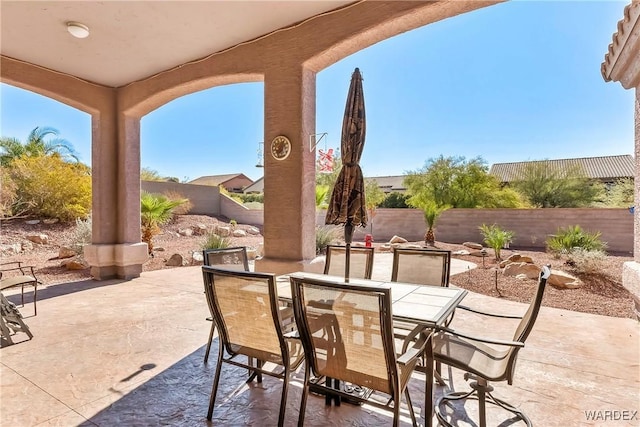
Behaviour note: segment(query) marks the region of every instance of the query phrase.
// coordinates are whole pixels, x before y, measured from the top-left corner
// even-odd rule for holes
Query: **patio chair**
[[[10,345],[13,344],[12,333],[23,332],[28,336],[29,340],[33,339],[33,335],[28,327],[24,322],[21,314],[14,304],[7,300],[5,296],[0,291],[0,335],[3,345],[6,343]]]
[[[371,247],[361,247],[357,246],[350,249],[350,278],[370,279],[372,274],[374,252],[375,248]],[[324,270],[324,274],[344,277],[346,261],[346,246],[332,245],[327,245],[326,258]]]
[[[218,328],[221,342],[207,416],[211,421],[223,362],[246,368],[253,372],[247,383],[256,378],[258,382],[262,382],[262,374],[268,375],[283,379],[283,383],[278,425],[283,426],[289,380],[290,374],[304,361],[304,354],[300,341],[292,336],[285,336],[284,329],[280,316],[275,275],[268,273],[262,273],[226,270],[203,266],[202,270],[207,301]],[[284,370],[276,372],[263,369],[264,362],[269,362],[282,366]],[[247,356],[247,363],[236,360],[237,356]],[[255,365],[250,361],[256,359]]]
[[[26,266],[20,261],[14,261],[0,264],[0,291],[17,287],[21,287],[21,304],[24,308],[24,290],[25,286],[33,286],[34,290],[33,296],[34,312],[34,316],[37,315],[37,307],[36,303],[37,299],[37,288],[39,284],[43,284],[37,279],[33,266]]]
[[[449,286],[451,255],[451,251],[445,250],[422,249],[416,248],[394,248],[391,281],[435,286]]]
[[[424,285],[449,287],[450,275],[451,251],[446,250],[442,250],[415,248],[394,248],[391,281]],[[404,322],[396,322],[395,328],[397,338],[405,338],[407,333],[413,329],[416,325]],[[439,363],[436,363],[435,372],[435,378],[440,384],[444,384],[441,377],[441,368]],[[454,312],[445,322],[446,326],[453,320]]]
[[[478,400],[479,427],[486,427],[486,403],[495,404],[514,414],[529,426],[533,425],[524,413],[508,403],[495,397],[491,393],[493,387],[488,381],[506,381],[510,386],[513,381],[517,356],[520,349],[524,346],[537,318],[543,297],[547,280],[551,274],[549,266],[544,266],[540,274],[537,290],[524,316],[509,316],[499,315],[472,310],[467,307],[460,307],[478,314],[500,318],[521,319],[510,342],[467,335],[448,328],[441,329],[434,338],[433,349],[434,360],[459,369],[465,372],[464,378],[474,380],[470,383],[471,391],[467,392],[448,392],[435,402],[435,412],[439,421],[446,426],[451,426],[441,408],[444,403],[470,398]]]
[[[390,400],[385,404],[369,399],[367,403],[389,410],[393,410],[394,426],[398,426],[402,394],[404,393],[414,426],[416,421],[407,387],[408,381],[426,346],[426,336],[397,359],[394,344],[390,286],[376,287],[302,278],[291,277],[294,311],[306,358],[304,384],[298,426],[304,425],[307,398],[311,384],[311,374],[336,380],[356,384],[390,395]],[[346,392],[336,389],[327,393],[350,397]]]
[[[230,248],[208,249],[203,250],[203,264],[208,266],[219,267],[234,270],[249,271],[248,255],[247,257],[246,247],[232,247]],[[207,320],[212,322],[204,359],[204,362],[207,363],[213,338],[215,331],[215,322],[213,322],[213,317],[207,317]]]

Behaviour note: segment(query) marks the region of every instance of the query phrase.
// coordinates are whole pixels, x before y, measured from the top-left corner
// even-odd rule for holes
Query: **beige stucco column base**
[[[633,296],[635,313],[638,320],[640,320],[640,262],[630,261],[623,264],[623,276],[622,274],[623,285],[631,294]]]
[[[148,247],[146,243],[134,243],[132,244],[95,244],[89,245],[84,248],[84,257],[91,267],[91,274],[94,279],[101,280],[113,278],[128,279],[139,277],[142,270],[142,264],[148,260]]]
[[[278,275],[292,273],[292,272],[301,271],[317,273],[323,273],[324,262],[319,263],[317,260],[309,260],[295,261],[263,257],[255,260],[255,271],[274,273]]]

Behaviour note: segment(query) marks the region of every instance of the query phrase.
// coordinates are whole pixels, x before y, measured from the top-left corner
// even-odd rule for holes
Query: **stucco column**
[[[283,273],[306,269],[309,261],[315,257],[315,150],[309,150],[309,135],[315,133],[315,72],[305,68],[301,65],[286,65],[277,62],[266,70],[264,84],[265,108],[264,158],[265,162],[264,183],[264,257],[257,262],[256,270]],[[285,135],[291,142],[291,153],[285,160],[276,160],[271,154],[271,142],[277,135]]]
[[[148,258],[147,244],[141,243],[140,224],[140,120],[117,113],[115,91],[113,102],[101,112],[92,116],[92,244],[84,248],[85,258],[91,267],[91,274],[95,279],[120,278],[127,279],[140,276],[142,265]]]
[[[634,298],[636,316],[640,321],[640,87],[635,87],[635,158],[636,164],[635,173],[634,196],[634,261],[625,263],[623,267],[623,286],[633,294]]]

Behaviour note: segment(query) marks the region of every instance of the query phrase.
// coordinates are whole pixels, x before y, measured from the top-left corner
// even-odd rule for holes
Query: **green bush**
[[[596,232],[592,233],[584,231],[579,225],[563,228],[559,228],[556,234],[546,239],[547,251],[558,255],[571,253],[574,249],[579,248],[589,251],[604,251],[607,247],[606,243],[600,240],[601,232]]]
[[[390,192],[385,198],[377,207],[384,208],[408,208],[407,200],[410,196],[397,192]]]
[[[211,232],[205,236],[205,240],[202,246],[202,250],[215,249],[221,249],[226,248],[230,246],[231,242],[230,240],[215,233]]]
[[[334,243],[337,239],[337,229],[333,227],[327,226],[317,226],[316,229],[316,254],[324,254],[326,251],[326,246]]]
[[[483,223],[479,228],[484,238],[484,242],[486,245],[494,250],[496,260],[502,260],[500,255],[501,249],[507,247],[508,244],[511,243],[515,235],[512,231],[504,230],[495,224],[489,226]]]
[[[91,181],[90,170],[86,165],[79,163],[67,163],[60,156],[52,155],[51,156],[29,157],[21,157],[12,161],[10,167],[11,178],[16,187],[16,191],[24,208],[24,214],[42,217],[58,218],[62,221],[73,221],[79,218],[86,218],[91,210]]]

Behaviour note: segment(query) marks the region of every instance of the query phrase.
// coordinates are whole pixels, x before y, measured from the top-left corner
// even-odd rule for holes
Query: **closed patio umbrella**
[[[359,164],[365,141],[365,112],[362,82],[362,77],[357,67],[352,75],[343,120],[341,139],[341,154],[342,166],[332,193],[325,221],[326,224],[344,224],[344,235],[346,247],[345,272],[345,281],[349,281],[350,250],[354,226],[366,227],[367,219],[363,175]]]

